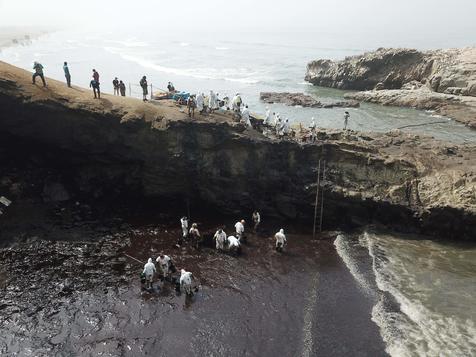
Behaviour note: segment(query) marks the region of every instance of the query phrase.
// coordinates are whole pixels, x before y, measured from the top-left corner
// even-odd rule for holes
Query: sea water
[[[342,100],[345,92],[333,89],[315,87],[304,81],[307,63],[312,60],[324,58],[336,60],[377,48],[383,42],[372,37],[361,39],[330,33],[280,32],[198,32],[188,33],[169,31],[169,32],[139,29],[129,29],[125,31],[112,31],[99,33],[75,30],[56,31],[41,37],[28,46],[17,45],[0,51],[0,59],[29,70],[36,59],[44,65],[46,75],[64,81],[62,63],[68,61],[73,83],[88,88],[93,68],[101,74],[102,91],[112,93],[112,80],[117,77],[126,83],[128,95],[141,97],[140,78],[145,74],[155,90],[164,90],[170,80],[177,89],[192,93],[215,91],[221,97],[240,94],[253,113],[264,115],[267,105],[259,101],[259,94],[264,91],[289,92],[301,92],[311,95],[324,102]],[[408,125],[428,123],[438,123],[403,130],[410,132],[432,136],[438,139],[460,143],[476,141],[476,132],[450,119],[436,116],[432,113],[410,109],[389,107],[363,103],[360,108],[317,109],[285,106],[281,104],[269,105],[270,109],[295,124],[301,123],[306,127],[314,116],[319,128],[343,128],[344,110],[351,113],[350,128],[355,130],[384,132]]]
[[[375,303],[372,313],[372,319],[379,327],[389,354],[393,356],[474,356],[476,352],[476,310],[474,306],[476,291],[476,244],[426,240],[421,237],[408,236],[385,233],[365,232],[357,236],[340,235],[335,242],[336,249],[363,291],[372,297]]]

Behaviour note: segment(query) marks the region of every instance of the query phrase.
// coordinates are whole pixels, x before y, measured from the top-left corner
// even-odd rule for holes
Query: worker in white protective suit
[[[205,99],[203,93],[199,93],[196,97],[197,109],[200,114],[202,114],[204,109],[204,101]]]
[[[309,126],[309,127],[311,134],[311,141],[314,142],[315,142],[317,137],[316,130],[316,124],[315,119],[316,118],[312,117],[312,120]]]
[[[198,224],[193,222],[192,227],[189,232],[191,238],[194,245],[196,249],[200,249],[201,244],[202,242],[202,238],[200,233],[198,229]]]
[[[281,120],[281,118],[279,123],[278,130],[278,136],[282,138],[284,136],[285,132],[285,127],[286,125],[285,120]]]
[[[250,119],[250,114],[251,116],[249,109],[247,105],[243,108],[241,115],[242,119],[242,121],[248,128],[252,128],[252,125]]]
[[[183,239],[186,239],[188,235],[189,224],[188,220],[189,219],[185,216],[180,219],[181,224],[182,234]]]
[[[241,241],[244,237],[245,228],[244,225],[245,224],[245,220],[240,220],[242,221],[239,221],[235,224],[236,238]]]
[[[187,271],[181,268],[180,285],[183,291],[188,295],[193,295],[192,286],[192,273]]]
[[[169,276],[170,272],[171,258],[168,256],[162,253],[161,252],[159,256],[156,260],[162,272],[164,279],[167,279]]]
[[[152,263],[152,258],[149,258],[147,263],[146,263],[144,267],[143,274],[145,275],[146,283],[146,288],[148,289],[152,289],[152,284],[154,275],[156,272],[156,268],[153,262]]]
[[[287,241],[283,229],[279,229],[281,230],[275,234],[276,244],[276,250],[282,252],[285,245]]]
[[[280,119],[280,117],[279,113],[274,113],[273,124],[275,128],[276,128]]]
[[[219,250],[223,251],[225,247],[225,243],[227,238],[226,233],[222,230],[224,229],[218,229],[214,236],[214,238],[216,242],[216,249]]]
[[[218,109],[217,97],[213,90],[210,90],[209,99],[209,110],[211,114],[214,110]]]
[[[239,115],[240,115],[241,111],[242,100],[240,95],[238,92],[233,99],[232,102],[232,108],[234,112],[235,113]]]
[[[252,215],[252,220],[254,224],[254,231],[256,232],[261,221],[261,217],[259,212],[256,210],[255,210]]]
[[[238,254],[240,251],[241,244],[239,240],[235,236],[231,236],[227,238],[227,245],[228,251],[234,254]]]
[[[278,135],[279,137],[281,127],[282,127],[283,122],[282,121],[278,113],[277,120],[277,121],[275,125],[276,135]]]
[[[289,120],[287,117],[284,123],[283,132],[284,135],[288,136],[290,133],[290,129],[291,131],[290,126]]]
[[[347,110],[344,115],[344,130],[347,130],[349,118],[350,118],[350,114]]]
[[[270,125],[271,123],[271,112],[269,107],[266,107],[266,111],[264,121],[263,120],[264,125]]]

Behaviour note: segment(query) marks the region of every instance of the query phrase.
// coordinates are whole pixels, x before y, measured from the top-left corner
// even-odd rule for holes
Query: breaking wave
[[[375,289],[374,294],[377,298],[372,313],[372,319],[379,327],[383,339],[387,346],[386,350],[392,356],[453,356],[458,357],[474,355],[476,348],[476,313],[473,307],[476,294],[476,248],[465,249],[460,247],[444,246],[434,242],[423,240],[411,240],[389,235],[381,235],[366,232],[357,238],[339,236],[335,242],[335,248],[363,290]],[[365,253],[370,257],[371,268],[368,274],[362,267],[362,258],[359,254]]]
[[[117,49],[109,47],[107,50],[117,53],[125,60],[136,63],[145,68],[148,68],[160,72],[201,79],[223,80],[226,81],[248,84],[255,84],[260,82],[260,79],[249,78],[255,74],[244,68],[230,69],[198,68],[183,68],[169,67],[157,64],[152,61],[137,56],[121,53]]]

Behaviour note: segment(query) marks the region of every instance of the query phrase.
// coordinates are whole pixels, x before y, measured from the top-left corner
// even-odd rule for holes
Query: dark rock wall
[[[189,201],[196,211],[202,207],[213,207],[223,215],[248,216],[253,209],[259,208],[263,215],[301,222],[311,228],[314,211],[316,173],[318,160],[326,160],[327,164],[324,198],[325,202],[324,227],[353,227],[364,224],[379,223],[400,230],[437,234],[431,225],[424,225],[418,217],[418,208],[411,207],[403,194],[385,200],[390,186],[399,186],[418,175],[416,168],[406,161],[385,161],[369,149],[339,142],[328,141],[315,145],[302,145],[289,141],[272,141],[265,138],[253,138],[243,132],[243,128],[225,124],[178,122],[170,122],[167,129],[151,129],[152,124],[141,120],[121,123],[118,117],[91,113],[87,111],[67,109],[58,103],[35,103],[21,102],[0,94],[0,105],[3,109],[0,124],[0,131],[10,139],[8,148],[2,149],[13,152],[26,151],[26,156],[36,157],[37,167],[50,166],[59,171],[72,199],[79,195],[101,200],[104,196],[132,197],[136,200],[148,199],[157,200],[171,207]]]

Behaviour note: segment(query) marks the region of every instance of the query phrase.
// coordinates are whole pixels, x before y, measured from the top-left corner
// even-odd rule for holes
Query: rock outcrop
[[[348,90],[370,91],[363,95],[349,95],[348,98],[364,100],[389,105],[404,105],[417,108],[436,110],[443,114],[451,114],[453,118],[476,128],[476,118],[464,114],[464,110],[452,110],[451,106],[457,102],[458,106],[466,108],[472,112],[476,111],[476,64],[476,48],[471,48],[429,51],[425,52],[409,49],[381,49],[358,56],[349,57],[341,61],[320,60],[309,63],[307,69],[306,80],[316,85]],[[400,90],[399,100],[391,100],[392,92],[380,93],[385,90]],[[443,94],[438,96],[433,94]]]
[[[272,92],[261,92],[260,95],[260,100],[266,103],[270,104],[279,103],[284,104],[288,106],[297,106],[315,108],[325,108],[344,107],[348,108],[352,107],[354,108],[360,106],[360,102],[355,100],[351,100],[328,102],[322,102],[317,100],[313,97],[302,93],[290,93],[286,92],[282,93]]]
[[[159,105],[145,104],[137,100],[106,95],[100,100],[94,101],[89,92],[79,88],[68,89],[61,83],[50,80],[48,88],[32,86],[29,73],[0,63],[0,94],[2,145],[0,149],[0,163],[9,160],[55,172],[53,183],[58,187],[63,186],[73,201],[78,195],[97,198],[118,196],[132,197],[136,200],[153,199],[169,205],[189,201],[193,209],[212,207],[227,215],[240,216],[258,207],[265,216],[308,223],[312,221],[317,166],[318,160],[327,160],[325,187],[325,223],[327,227],[346,227],[372,223],[378,223],[397,229],[464,239],[474,239],[474,227],[476,223],[476,158],[474,146],[451,146],[431,140],[397,132],[385,134],[345,134],[339,131],[320,132],[318,144],[302,144],[295,141],[268,139],[258,132],[246,129],[226,115],[214,115],[191,120],[183,113],[165,102]],[[15,200],[22,200],[21,194],[4,192]],[[39,187],[45,187],[46,182],[38,182]]]

